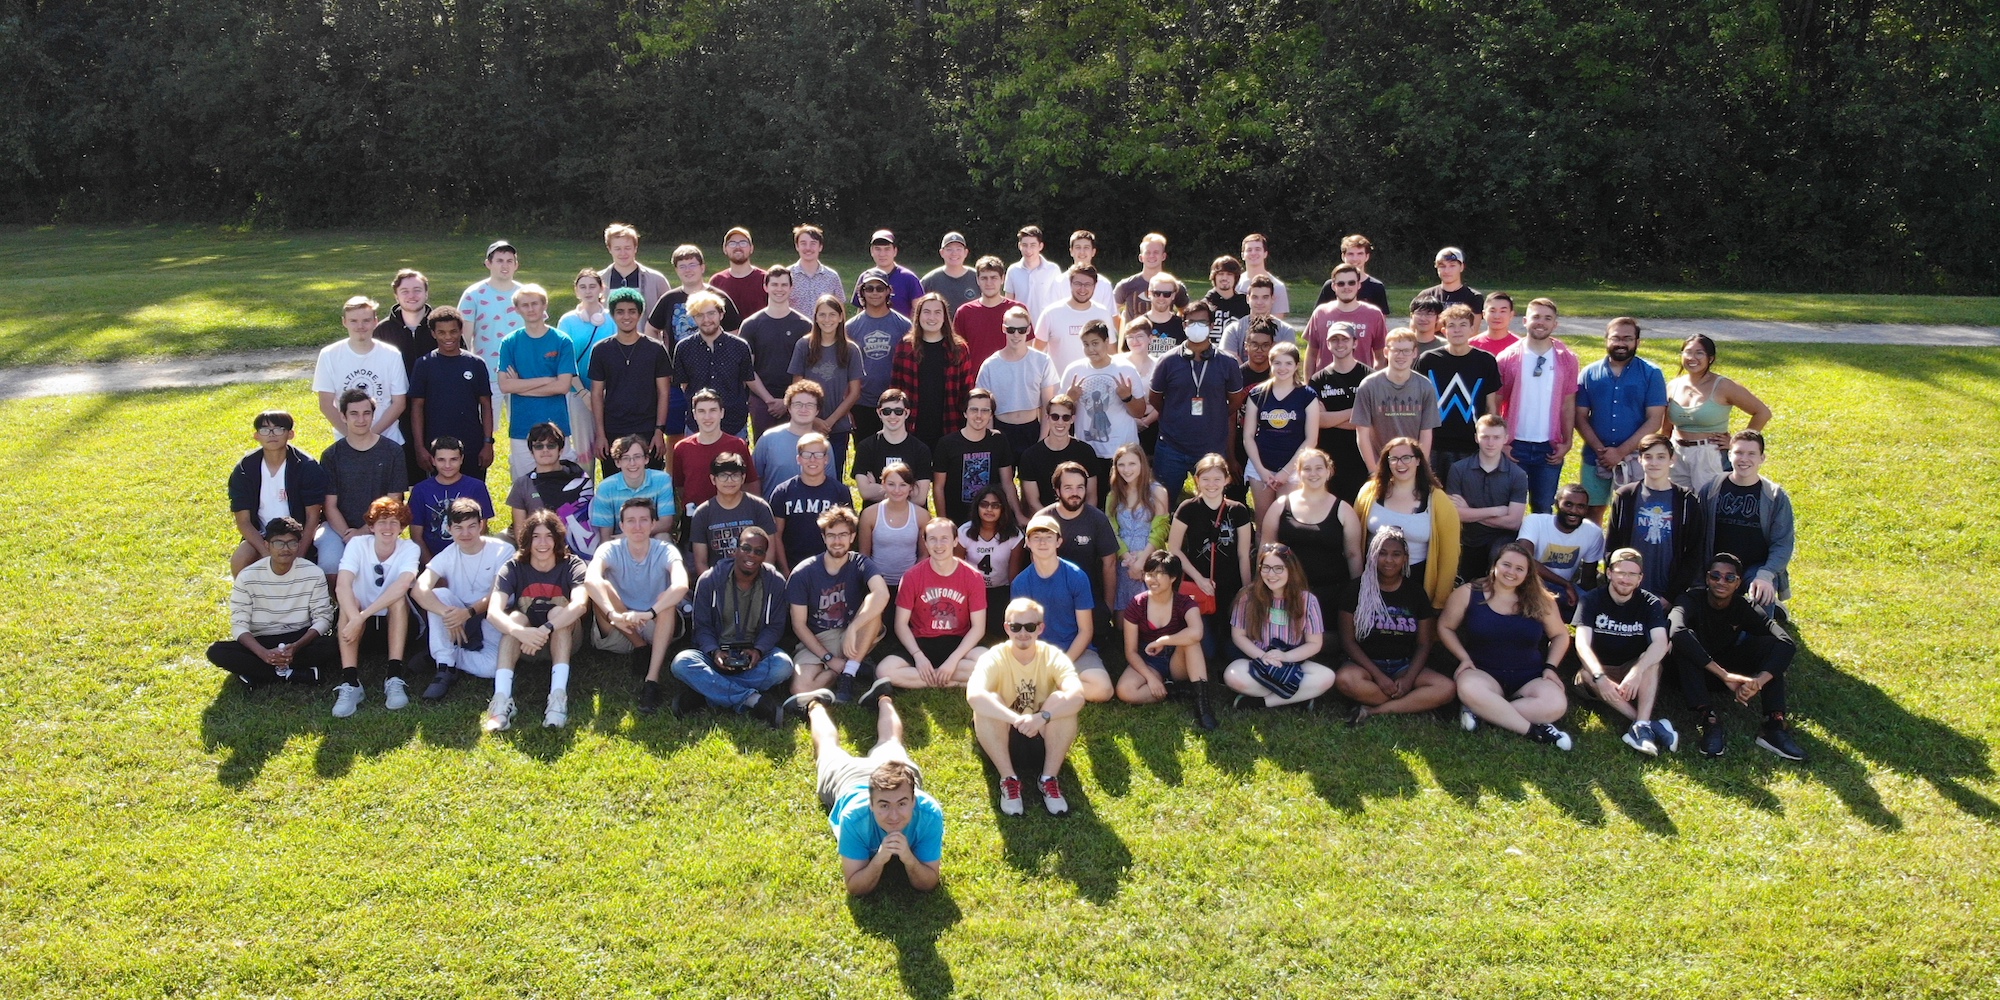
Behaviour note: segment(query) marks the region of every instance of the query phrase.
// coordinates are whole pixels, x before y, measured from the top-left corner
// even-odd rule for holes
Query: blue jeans
[[[1188,454],[1171,445],[1163,439],[1157,443],[1154,451],[1153,470],[1157,481],[1166,488],[1170,496],[1169,510],[1170,514],[1188,494],[1184,492],[1186,480],[1199,460],[1205,456]]]
[[[1548,460],[1554,449],[1549,442],[1535,442],[1515,441],[1510,444],[1510,456],[1525,472],[1529,481],[1529,507],[1532,512],[1541,513],[1552,512],[1555,492],[1560,482],[1561,466],[1549,464]]]
[[[740,674],[726,674],[716,671],[709,657],[697,649],[687,649],[676,655],[670,666],[671,673],[685,685],[704,696],[712,707],[738,710],[751,696],[774,688],[787,682],[794,675],[793,661],[781,650],[774,650],[760,658],[756,665]]]

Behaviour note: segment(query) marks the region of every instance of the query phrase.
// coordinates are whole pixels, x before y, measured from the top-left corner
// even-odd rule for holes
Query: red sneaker
[[[1069,807],[1063,795],[1056,777],[1042,777],[1039,782],[1039,790],[1042,796],[1046,810],[1052,815],[1061,815],[1067,812]]]
[[[1019,816],[1023,814],[1022,784],[1018,776],[1009,776],[1002,779],[1000,786],[1001,791],[1000,810],[1005,815]]]

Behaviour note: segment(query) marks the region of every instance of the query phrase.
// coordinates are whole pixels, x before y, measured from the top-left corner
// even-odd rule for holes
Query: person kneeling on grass
[[[487,520],[479,500],[461,496],[448,502],[444,516],[451,543],[440,550],[416,580],[412,598],[427,614],[429,648],[438,669],[422,696],[426,702],[442,701],[462,673],[490,680],[497,671],[500,643],[484,625],[498,574],[516,552],[512,543],[484,536]],[[452,458],[450,451],[432,451],[446,462]]]
[[[883,635],[882,617],[890,602],[889,585],[867,557],[853,551],[858,519],[850,508],[836,505],[819,513],[817,520],[826,550],[800,562],[787,582],[791,624],[798,641],[792,690],[801,694],[831,688],[834,702],[847,705],[857,699],[856,686],[888,683],[876,680],[874,665],[863,660]]]
[[[705,705],[755,715],[775,730],[783,724],[781,688],[793,677],[794,663],[778,646],[788,620],[786,579],[765,561],[773,548],[771,535],[755,526],[743,528],[731,557],[721,560],[698,578],[692,602],[691,631],[694,647],[677,654],[669,669],[685,687],[674,703],[676,717],[683,717]]]
[[[261,539],[270,554],[247,565],[234,577],[229,602],[233,641],[214,642],[206,652],[211,663],[235,675],[252,689],[278,682],[317,684],[336,661],[333,644],[317,641],[333,630],[334,610],[319,567],[298,557],[308,533],[296,519],[282,514],[264,520]]]
[[[1669,650],[1667,604],[1639,586],[1644,577],[1643,556],[1635,549],[1621,548],[1610,555],[1605,585],[1583,595],[1573,619],[1580,669],[1573,680],[1577,698],[1604,702],[1631,723],[1622,739],[1626,745],[1648,756],[1678,750],[1679,737],[1670,721],[1653,715],[1662,664]]]
[[[579,648],[580,628],[588,613],[585,564],[568,550],[562,520],[553,511],[542,509],[529,514],[520,534],[523,546],[498,574],[489,603],[487,621],[501,636],[494,692],[481,726],[487,732],[509,729],[516,709],[513,694],[516,665],[521,657],[548,658],[551,663],[550,686],[544,726],[561,727],[567,724],[567,687],[571,655]]]
[[[877,743],[866,757],[857,758],[844,749],[826,707],[834,696],[822,687],[796,695],[786,702],[787,707],[804,713],[808,720],[816,759],[818,797],[836,837],[847,891],[858,896],[875,891],[890,862],[899,860],[913,889],[929,892],[939,884],[945,820],[939,803],[921,788],[921,774],[902,744],[902,722],[889,697],[874,697],[878,718]]]
[[[1156,549],[1145,559],[1143,570],[1144,591],[1133,596],[1122,611],[1126,667],[1116,687],[1119,699],[1130,704],[1152,704],[1168,698],[1168,684],[1192,681],[1196,691],[1195,709],[1197,724],[1206,731],[1217,727],[1208,696],[1208,673],[1203,648],[1204,619],[1193,597],[1179,591],[1184,574],[1179,556],[1170,550]]]
[[[1570,638],[1552,597],[1537,578],[1532,543],[1519,540],[1502,545],[1486,578],[1455,588],[1440,617],[1440,639],[1459,663],[1454,676],[1462,706],[1460,720],[1466,731],[1475,731],[1481,719],[1530,738],[1568,751],[1573,745],[1571,736],[1553,725],[1568,710],[1563,685],[1555,670],[1568,650]]]
[[[1051,816],[1069,811],[1056,776],[1078,733],[1078,713],[1084,702],[1081,682],[1066,654],[1041,639],[1044,611],[1033,599],[1018,598],[1011,601],[1004,612],[1008,643],[983,652],[966,683],[977,741],[1000,775],[1000,810],[1005,815],[1022,815],[1022,786],[1015,768],[1015,756],[1041,756],[1043,763],[1037,787]]]
[[[1324,647],[1324,616],[1316,597],[1306,587],[1306,576],[1291,548],[1281,543],[1264,543],[1256,554],[1256,575],[1234,602],[1231,617],[1231,632],[1234,649],[1245,656],[1231,662],[1224,672],[1224,683],[1238,694],[1234,705],[1239,708],[1303,705],[1310,709],[1315,699],[1334,686],[1334,671],[1312,660]]]
[[[592,641],[596,649],[616,654],[629,654],[635,668],[644,672],[637,709],[644,715],[656,712],[661,702],[660,681],[668,646],[675,636],[676,614],[690,587],[681,555],[671,539],[657,535],[655,500],[636,495],[623,500],[617,515],[619,536],[598,548],[586,573],[585,586],[591,598],[596,626]]]
[[[334,718],[352,717],[364,698],[358,667],[361,645],[370,630],[385,634],[388,655],[385,684],[385,707],[396,711],[408,705],[406,683],[401,676],[404,655],[412,622],[407,596],[419,569],[421,555],[417,543],[400,535],[413,519],[409,507],[394,495],[380,497],[368,507],[362,531],[346,543],[335,588],[340,613],[339,640],[342,676],[332,711]]]
[[[1726,750],[1723,728],[1712,706],[1711,693],[1727,689],[1738,704],[1747,705],[1753,697],[1760,697],[1765,719],[1755,744],[1788,760],[1801,761],[1805,756],[1791,735],[1786,718],[1786,672],[1797,650],[1792,638],[1770,613],[1743,592],[1744,562],[1731,553],[1720,552],[1709,561],[1704,586],[1688,590],[1668,613],[1672,656],[1685,698],[1700,726],[1700,750],[1704,756],[1720,757]]]
[[[912,567],[905,575],[896,597],[895,633],[903,648],[900,655],[889,655],[880,662],[877,674],[899,688],[963,687],[984,651],[978,645],[986,631],[987,604],[985,579],[978,570],[955,556],[956,527],[948,518],[936,517],[925,524],[924,543],[928,558]]]
[[[1436,612],[1422,581],[1409,574],[1409,546],[1402,529],[1389,524],[1377,532],[1371,543],[1361,577],[1349,587],[1339,610],[1338,629],[1348,661],[1336,671],[1336,689],[1358,705],[1348,714],[1349,725],[1359,726],[1373,714],[1409,714],[1434,710],[1450,702],[1455,694],[1454,682],[1428,667],[1436,636]]]

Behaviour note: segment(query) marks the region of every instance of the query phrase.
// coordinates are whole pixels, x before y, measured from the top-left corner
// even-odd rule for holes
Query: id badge
[[[1191,415],[1197,417],[1203,416],[1204,411],[1204,401],[1202,397],[1196,395],[1191,402]]]

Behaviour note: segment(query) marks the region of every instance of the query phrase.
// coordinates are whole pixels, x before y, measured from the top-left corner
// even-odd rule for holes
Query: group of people
[[[1785,673],[1796,647],[1782,624],[1794,538],[1790,497],[1761,473],[1770,408],[1716,369],[1716,344],[1689,337],[1675,378],[1638,355],[1640,322],[1623,316],[1606,325],[1602,357],[1587,364],[1559,338],[1557,304],[1534,298],[1516,335],[1513,297],[1467,286],[1463,250],[1437,252],[1438,284],[1417,294],[1394,329],[1367,238],[1353,235],[1300,323],[1261,234],[1211,264],[1204,296],[1166,270],[1166,237],[1144,237],[1138,272],[1116,282],[1097,271],[1094,234],[1072,233],[1068,268],[1046,259],[1041,229],[1020,229],[1017,262],[971,255],[961,233],[941,238],[941,265],[921,277],[900,263],[896,234],[877,230],[852,293],[820,258],[824,233],[797,226],[795,263],[757,267],[748,229],[724,234],[725,267],[709,275],[699,247],[674,250],[676,282],[638,262],[639,233],[618,223],[604,233],[611,262],[572,280],[577,306],[551,323],[547,289],[515,280],[520,252],[506,240],[487,247],[489,277],[435,308],[421,272],[398,272],[387,318],[363,295],[343,305],[346,337],[322,350],[312,384],[337,438],[316,460],[297,448],[292,414],[267,410],[228,486],[240,541],[232,557],[231,634],[208,657],[251,687],[337,679],[333,715],[351,717],[367,699],[359,666],[364,643],[385,647],[384,707],[404,708],[412,640],[435,664],[421,698],[440,701],[465,677],[491,680],[483,728],[511,728],[523,661],[549,663],[544,725],[566,725],[571,660],[587,646],[631,659],[641,713],[735,711],[779,728],[789,713],[809,720],[850,890],[868,891],[895,857],[920,889],[936,883],[943,818],[901,745],[894,690],[963,687],[979,744],[999,774],[1001,812],[1018,815],[1030,788],[1052,815],[1067,811],[1058,776],[1087,702],[1186,700],[1196,726],[1212,731],[1222,699],[1241,710],[1312,707],[1336,693],[1356,726],[1379,714],[1452,713],[1467,730],[1488,724],[1565,750],[1571,697],[1617,714],[1625,744],[1646,755],[1677,751],[1681,736],[1659,703],[1663,676],[1681,692],[1707,756],[1725,752],[1724,699],[1762,707],[1757,746],[1803,760],[1786,718]],[[846,755],[825,712],[844,703],[876,711],[880,743],[866,759]],[[499,538],[488,484],[502,420],[508,437],[510,529]],[[1579,481],[1559,481],[1576,438],[1584,445]]]

